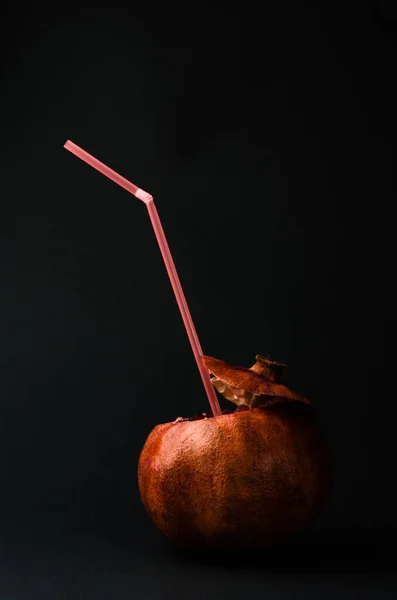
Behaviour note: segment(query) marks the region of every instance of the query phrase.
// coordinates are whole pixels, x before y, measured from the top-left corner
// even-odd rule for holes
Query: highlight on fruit
[[[301,395],[293,391],[281,382],[287,374],[287,366],[258,354],[254,365],[249,368],[231,365],[222,360],[205,356],[204,361],[214,387],[224,398],[235,405],[234,409],[225,409],[220,416],[202,412],[190,417],[179,417],[171,422],[155,426],[145,442],[138,461],[138,481],[141,498],[148,515],[160,532],[173,543],[186,548],[199,549],[256,549],[268,547],[297,533],[316,517],[326,502],[331,483],[330,459],[321,434],[317,426],[314,405]]]

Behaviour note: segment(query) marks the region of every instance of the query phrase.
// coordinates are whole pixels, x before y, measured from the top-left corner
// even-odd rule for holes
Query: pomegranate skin
[[[302,529],[321,509],[326,499],[331,483],[331,472],[328,454],[309,408],[281,403],[275,405],[194,421],[177,421],[156,426],[149,435],[140,455],[138,465],[138,484],[143,505],[154,524],[168,539],[180,546],[195,549],[257,549],[269,546]]]

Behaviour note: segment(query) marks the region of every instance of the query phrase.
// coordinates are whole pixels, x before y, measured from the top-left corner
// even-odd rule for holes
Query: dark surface
[[[322,2],[315,8],[266,4],[262,17],[254,3],[245,3],[234,14],[203,5],[176,10],[147,4],[88,9],[59,5],[52,11],[5,6],[1,22],[0,305],[0,600],[60,598],[223,598],[273,593],[276,597],[391,597],[395,586],[392,542],[397,524],[395,473],[395,225],[396,93],[397,14],[392,2],[378,1],[355,10]],[[69,138],[154,195],[205,354],[250,367],[258,351],[291,367],[286,384],[314,402],[333,458],[335,478],[332,494],[309,540],[287,556],[240,567],[241,557],[232,557],[226,565],[207,565],[172,552],[154,531],[142,509],[136,483],[136,464],[144,441],[155,424],[209,409],[144,205],[62,149]]]
[[[44,600],[56,598],[94,598],[99,600],[111,598],[138,598],[193,599],[237,598],[242,594],[275,598],[334,598],[395,599],[395,559],[393,551],[395,532],[354,531],[324,531],[319,535],[306,533],[303,538],[274,550],[259,553],[253,556],[204,556],[184,553],[170,546],[158,535],[149,530],[136,530],[128,536],[81,535],[29,532],[22,540],[7,539],[0,546],[1,566],[0,583],[3,597],[15,600],[40,597]]]

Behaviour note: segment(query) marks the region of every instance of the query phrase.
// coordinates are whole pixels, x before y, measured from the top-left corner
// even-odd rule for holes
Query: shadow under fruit
[[[213,376],[212,383],[221,394],[238,406],[234,411],[223,411],[222,415],[215,417],[202,413],[195,416],[156,426],[148,437],[139,458],[138,469],[138,483],[143,504],[151,520],[168,539],[181,546],[197,549],[254,549],[269,546],[302,529],[322,508],[330,488],[331,474],[329,459],[320,433],[315,422],[315,410],[309,401],[279,382],[285,376],[287,368],[258,354],[255,363],[250,369],[232,366],[225,362],[211,357],[204,357],[205,365]]]

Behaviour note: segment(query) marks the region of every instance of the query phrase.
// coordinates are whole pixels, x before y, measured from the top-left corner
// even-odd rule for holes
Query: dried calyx
[[[286,375],[288,371],[287,365],[283,364],[270,360],[270,358],[265,356],[261,354],[257,354],[255,357],[256,362],[249,370],[267,379],[272,381],[277,382],[281,381]]]
[[[211,382],[220,394],[238,406],[235,410],[224,410],[221,414],[228,414],[240,412],[254,408],[265,407],[281,403],[299,403],[303,405],[312,406],[308,400],[279,382],[286,376],[288,369],[287,365],[276,362],[261,354],[257,354],[255,358],[255,364],[249,368],[234,366],[222,360],[207,356],[202,357],[209,372],[212,376]],[[198,412],[195,416],[187,418],[178,417],[177,421],[194,421],[212,417],[212,414]]]

